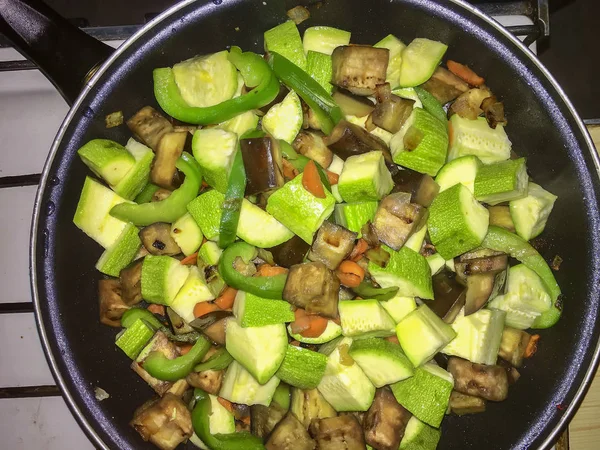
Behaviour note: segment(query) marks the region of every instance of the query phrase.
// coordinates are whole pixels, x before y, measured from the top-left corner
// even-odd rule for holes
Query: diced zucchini
[[[311,50],[307,51],[307,73],[321,85],[327,92],[331,93],[334,86],[330,83],[332,75],[332,63],[331,56],[326,54]]]
[[[400,84],[400,73],[402,62],[402,53],[407,46],[399,39],[393,35],[390,34],[374,45],[374,47],[381,48],[387,48],[389,51],[389,57],[386,75],[386,82],[390,83],[390,87],[393,89],[397,88]]]
[[[194,320],[193,310],[195,305],[201,302],[213,300],[216,297],[207,284],[203,272],[194,266],[190,266],[188,275],[184,283],[169,306],[187,323]]]
[[[303,343],[312,344],[321,344],[332,341],[342,335],[342,329],[340,325],[331,320],[328,320],[327,326],[321,335],[315,338],[308,338],[303,336],[299,334],[295,334],[291,332],[291,326],[288,325],[288,331],[291,337],[296,340]]]
[[[217,396],[209,394],[211,405],[211,412],[209,416],[209,430],[211,434],[230,434],[235,433],[235,416],[223,406],[218,400],[219,400]],[[201,441],[199,437],[194,433],[190,439],[190,442],[204,450],[209,450],[209,447]]]
[[[287,241],[293,237],[294,233],[270,214],[259,207],[244,199],[242,203],[237,231],[237,236],[246,242],[260,248],[270,248],[281,244]]]
[[[400,322],[406,316],[417,308],[416,302],[414,297],[408,297],[397,295],[396,296],[386,301],[380,302],[381,306],[385,309],[395,322],[396,324]]]
[[[276,52],[283,56],[302,69],[306,70],[306,59],[302,41],[296,25],[293,21],[289,20],[269,30],[264,33],[264,47],[266,52]]]
[[[529,182],[527,196],[521,199],[511,201],[509,206],[512,219],[517,234],[527,241],[540,235],[544,229],[557,197],[533,182]]]
[[[281,139],[291,144],[302,127],[303,119],[303,113],[300,99],[294,91],[290,91],[286,96],[281,103],[276,104],[270,108],[262,120],[262,126],[264,130],[277,139]]]
[[[192,143],[192,148],[194,156],[200,165],[203,177],[207,184],[220,192],[225,193],[227,188],[229,175],[237,147],[238,138],[235,133],[215,128],[205,128],[195,131]]]
[[[416,38],[403,50],[399,78],[399,84],[403,87],[413,87],[424,83],[430,78],[439,64],[446,51],[448,46],[440,42],[431,40],[424,38]]]
[[[403,438],[400,444],[399,450],[435,450],[437,447],[441,437],[441,430],[437,428],[432,427],[421,421],[417,417],[413,416],[410,419],[406,427]]]
[[[416,252],[420,252],[427,233],[427,225],[423,225],[420,230],[412,234],[409,238],[404,245],[408,248]]]
[[[451,161],[465,155],[472,155],[476,156],[485,164],[489,164],[510,159],[511,143],[506,133],[502,124],[498,124],[495,129],[490,128],[486,119],[482,117],[473,120],[461,118],[457,113],[450,118],[449,126],[452,130],[449,150],[448,155],[448,160]]]
[[[331,55],[334,49],[339,46],[349,45],[351,36],[350,32],[335,28],[326,26],[316,26],[307,28],[303,37],[303,45],[304,51],[307,56],[310,51],[319,52],[327,55]]]
[[[383,152],[379,151],[373,151],[364,154],[352,156],[347,158],[338,182],[338,187],[341,197],[347,202],[355,202],[369,200],[379,200],[389,193],[392,189],[394,184],[390,173],[385,164]]]
[[[138,142],[134,139],[130,138],[126,145],[126,148],[134,158],[135,162],[133,166],[117,184],[112,186],[113,190],[122,197],[128,200],[134,199],[148,183],[151,166],[154,158],[154,154],[150,148]]]
[[[138,228],[129,222],[114,244],[107,248],[96,263],[96,269],[103,273],[114,277],[118,277],[121,270],[125,268],[134,259],[142,244],[138,235]]]
[[[430,267],[432,276],[437,274],[445,267],[446,263],[445,259],[438,253],[436,253],[427,257],[426,258],[426,259]]]
[[[384,337],[394,335],[395,322],[377,300],[348,300],[339,302],[338,307],[343,335],[350,337]]]
[[[208,241],[203,244],[198,252],[198,259],[202,261],[205,265],[213,266],[217,265],[220,259],[223,250],[219,248],[215,242]]]
[[[149,255],[144,258],[142,269],[141,281],[142,291],[142,296],[147,302],[170,305],[185,282],[189,274],[189,268],[176,259],[168,256],[157,256]],[[180,316],[183,315],[176,310]]]
[[[291,345],[288,345],[284,358],[276,374],[277,377],[291,386],[301,389],[313,389],[317,387],[324,375],[327,364],[327,356],[323,354],[307,349]]]
[[[474,184],[478,171],[482,164],[480,160],[476,156],[470,155],[466,155],[452,160],[441,168],[435,180],[440,187],[440,193],[455,185],[460,183],[467,187],[473,194],[474,190]]]
[[[156,331],[146,322],[142,319],[137,319],[131,326],[121,332],[117,337],[115,343],[130,359],[134,360],[148,343]]]
[[[257,129],[259,118],[253,111],[247,111],[242,113],[227,121],[220,124],[219,127],[227,131],[235,133],[238,137],[249,131]]]
[[[524,157],[519,159],[504,161],[483,166],[478,170],[474,185],[474,193],[477,200],[493,205],[504,202],[521,199],[527,196],[528,188],[528,178]]]
[[[370,338],[368,339],[362,339],[353,341],[349,354],[362,369],[373,384],[378,388],[403,380],[412,376],[414,372],[414,368],[406,356],[402,351],[400,346],[382,339]]]
[[[389,145],[392,138],[393,134],[379,127],[375,127],[374,129],[370,131],[371,134],[379,138],[387,145]],[[367,115],[362,117],[358,117],[351,115],[347,115],[346,120],[351,123],[359,126],[366,129],[366,123],[369,116]]]
[[[222,385],[218,396],[235,403],[250,405],[260,404],[259,405],[269,406],[271,402],[276,389],[281,381],[277,377],[273,377],[265,383],[261,385],[241,364],[234,360],[229,366],[224,376]]]
[[[368,221],[372,221],[378,208],[378,201],[364,201],[366,202],[342,203],[335,206],[335,222],[351,231],[358,233],[358,237],[361,238],[361,229]]]
[[[187,205],[187,209],[196,222],[199,226],[204,236],[209,240],[214,241],[218,240],[222,209],[225,197],[222,193],[214,189],[200,195]]]
[[[110,185],[115,185],[120,182],[127,173],[131,170],[135,163],[135,159],[127,149],[116,142],[106,139],[95,139],[90,141],[80,148],[77,152],[84,163],[97,175],[104,179]]]
[[[173,239],[181,249],[184,255],[188,256],[196,252],[202,243],[203,237],[202,231],[190,213],[186,213],[171,225],[171,236]]]
[[[238,322],[243,328],[250,327],[260,327],[268,325],[280,324],[294,321],[295,317],[290,304],[282,300],[265,299],[243,291],[238,291],[233,308],[233,312]]]

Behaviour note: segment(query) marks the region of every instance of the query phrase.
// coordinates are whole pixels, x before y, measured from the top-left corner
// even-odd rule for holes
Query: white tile
[[[0,399],[0,433],[1,439],[0,448],[8,450],[28,450],[33,449],[56,450],[74,449],[81,450],[94,450],[93,446],[78,425],[61,397],[49,397],[45,398],[13,399]]]
[[[0,303],[15,302],[24,302],[31,301],[29,282],[28,254],[30,230],[34,199],[37,187],[33,186],[0,189],[0,247],[4,256],[0,259],[0,285],[2,289],[0,296]]]

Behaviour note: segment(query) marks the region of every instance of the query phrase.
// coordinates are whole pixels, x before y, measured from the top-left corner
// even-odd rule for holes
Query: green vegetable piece
[[[423,225],[420,229],[412,234],[405,243],[404,246],[418,253],[420,252],[426,237],[427,231],[427,225]]]
[[[416,417],[412,415],[405,429],[404,436],[400,444],[399,450],[435,450],[437,447],[441,437],[441,430],[437,428],[432,427],[421,421]]]
[[[397,295],[391,299],[386,301],[382,301],[381,304],[384,308],[397,324],[406,316],[417,308],[416,302],[414,297],[408,297]]]
[[[374,45],[377,48],[387,48],[389,51],[389,57],[386,75],[386,82],[389,83],[392,89],[397,88],[400,84],[400,73],[402,62],[402,53],[406,47],[404,43],[396,37],[390,34]]]
[[[343,336],[364,338],[369,337],[385,337],[394,335],[395,323],[393,320],[377,300],[350,300],[340,301],[338,305]]]
[[[295,334],[291,332],[291,327],[292,326],[288,325],[288,332],[293,339],[303,343],[312,344],[321,344],[329,342],[339,337],[342,333],[342,329],[340,325],[331,320],[328,320],[327,326],[321,335],[315,338],[309,338],[305,337],[300,334]]]
[[[372,151],[367,153],[352,156],[346,159],[342,172],[339,178],[338,185],[339,192],[342,198],[348,203],[369,200],[378,201],[391,191],[394,185],[391,175],[386,165],[382,151]]]
[[[382,339],[373,338],[354,340],[348,353],[362,369],[370,380],[376,387],[380,387],[397,382],[412,376],[415,371],[411,363],[403,352],[400,346]]]
[[[327,356],[323,354],[288,344],[284,359],[275,375],[281,380],[291,386],[301,389],[312,389],[316,388],[324,375],[327,364]]]
[[[235,133],[215,128],[198,129],[194,134],[192,145],[193,153],[201,168],[201,172],[207,184],[223,194],[227,191],[229,177],[238,147],[238,138]]]
[[[115,344],[132,360],[136,358],[153,336],[155,331],[147,322],[142,319],[137,319],[134,323],[124,330],[117,338]]]
[[[336,223],[354,232],[357,232],[359,238],[362,236],[361,231],[362,227],[369,221],[372,221],[378,208],[378,201],[364,201],[366,202],[343,203],[335,205],[335,219]]]
[[[175,221],[185,213],[187,204],[196,197],[201,185],[202,178],[200,168],[195,160],[188,154],[184,152],[176,163],[176,167],[185,174],[185,179],[182,185],[177,189],[167,198],[158,202],[140,204],[130,203],[116,205],[110,211],[111,215],[119,219],[131,222],[135,225],[140,226],[146,226],[158,222],[164,222],[171,223]]]
[[[509,205],[511,215],[517,234],[525,240],[530,240],[540,235],[544,229],[557,197],[540,186],[529,181],[527,197],[520,199],[511,201]]]
[[[239,323],[243,327],[258,327],[289,322],[292,322],[296,319],[289,303],[282,300],[266,299],[247,292],[238,291],[233,308],[233,312]]]
[[[138,204],[148,203],[151,202],[152,198],[156,192],[160,189],[160,187],[151,183],[145,184],[145,186],[135,198],[134,202]]]
[[[132,224],[128,224],[114,244],[105,250],[97,262],[95,267],[101,272],[114,277],[118,277],[121,270],[125,268],[132,261],[139,250],[142,244],[138,235],[139,229]]]
[[[392,391],[398,402],[420,420],[434,427],[439,427],[448,407],[449,399],[451,393],[454,385],[452,376],[447,372],[439,367],[430,364],[423,367],[419,367],[415,369],[414,376],[396,383],[391,386]]]
[[[427,81],[435,71],[446,51],[448,46],[440,42],[431,40],[424,38],[416,38],[402,51],[402,64],[400,68],[399,81],[401,86],[406,87],[410,87],[417,86]]]
[[[256,249],[252,246],[243,242],[238,242],[229,246],[223,253],[219,262],[219,272],[228,286],[253,294],[260,297],[272,299],[282,299],[283,291],[287,277],[286,273],[269,277],[248,277],[236,271],[233,265],[236,258],[240,257],[243,261],[247,263],[256,257]]]
[[[187,354],[173,359],[169,359],[163,354],[159,352],[151,352],[146,358],[143,363],[143,367],[151,376],[160,380],[173,382],[184,378],[192,371],[195,365],[199,363],[210,348],[211,344],[207,339],[201,336],[192,347]]]
[[[267,64],[261,56],[251,52],[242,53],[240,49],[232,46],[228,58],[243,75],[246,86],[255,88],[246,94],[222,102],[214,106],[202,107],[196,107],[188,105],[181,95],[171,68],[161,68],[153,70],[154,88],[154,93],[157,101],[163,110],[171,116],[184,122],[203,125],[219,123],[230,119],[244,112],[265,106],[275,99],[279,92],[279,83]]]
[[[503,124],[498,124],[495,129],[490,128],[486,119],[482,117],[473,120],[461,118],[457,113],[450,118],[449,127],[452,131],[448,155],[448,161],[451,161],[462,156],[469,155],[477,156],[484,164],[489,164],[509,159],[511,151],[511,143],[506,134]]]
[[[483,166],[479,168],[474,184],[474,193],[477,200],[492,205],[508,201],[517,200],[523,198],[527,195],[528,183],[528,177],[525,162],[525,158],[513,159]]]
[[[201,230],[194,219],[189,213],[186,213],[172,224],[170,235],[181,249],[184,255],[188,256],[196,252],[199,248],[203,239],[203,235]]]
[[[439,101],[430,93],[424,89],[420,87],[413,87],[418,97],[422,104],[423,109],[429,113],[434,117],[444,124],[444,126],[447,126],[447,115]]]
[[[252,111],[246,111],[225,122],[221,123],[219,126],[221,129],[235,133],[240,136],[248,132],[256,129],[258,125],[259,117]],[[243,79],[242,84],[243,86]]]
[[[237,229],[237,234],[241,239],[250,244],[260,248],[270,248],[276,246],[285,242],[292,238],[294,234],[287,228],[270,214],[244,198],[240,213],[240,217]]]
[[[298,176],[273,193],[268,199],[266,210],[271,214],[281,223],[308,243],[312,243],[313,235],[326,219],[330,216],[333,211],[335,203],[335,198],[325,189],[325,199],[318,198],[313,195],[304,188],[302,184],[302,174]]]
[[[235,403],[244,404],[250,406],[256,404],[269,406],[272,400],[277,387],[281,381],[274,376],[264,384],[261,385],[241,364],[235,360],[230,363],[224,376],[222,385],[219,396]]]
[[[371,283],[363,281],[358,287],[351,288],[354,293],[360,297],[367,299],[372,299],[380,301],[386,301],[391,299],[397,295],[399,288],[394,286],[386,288],[378,288],[374,287]]]
[[[330,83],[332,76],[332,61],[331,56],[317,51],[308,50],[307,55],[307,73],[324,88],[330,95],[334,86]]]
[[[300,99],[294,91],[290,91],[281,102],[272,106],[265,115],[262,120],[262,129],[275,138],[285,141],[291,144],[294,140],[302,127],[304,116]]]
[[[481,161],[476,156],[470,155],[466,155],[453,160],[446,164],[442,168],[438,173],[435,180],[440,187],[440,193],[459,183],[465,185],[473,194],[475,189],[474,187],[475,179],[479,170],[482,165]]]
[[[136,198],[141,192],[144,187],[148,185],[151,167],[154,158],[154,154],[150,148],[138,142],[134,139],[130,138],[126,145],[126,148],[134,158],[135,162],[133,166],[117,184],[112,186],[113,190],[122,197],[129,200]]]
[[[283,410],[288,411],[290,407],[291,400],[290,395],[290,386],[284,383],[280,383],[274,393],[272,402],[277,403]]]
[[[228,185],[222,212],[221,217],[219,233],[219,246],[223,249],[235,241],[244,193],[246,186],[246,176],[241,151],[238,150],[235,155],[231,171],[229,177]]]
[[[216,190],[210,190],[202,194],[187,204],[187,209],[196,222],[207,239],[213,241],[218,239],[223,204],[225,200],[225,196],[220,192]]]
[[[223,252],[223,250],[219,248],[217,244],[213,242],[208,241],[203,244],[198,252],[198,259],[202,261],[205,264],[210,266],[213,265],[217,265]]]
[[[147,302],[169,305],[173,302],[180,289],[184,284],[189,274],[189,268],[176,259],[168,256],[157,256],[149,255],[144,258],[142,266],[141,282],[142,292],[142,296]]]
[[[150,325],[156,330],[164,327],[164,324],[151,312],[144,308],[131,308],[124,313],[121,319],[121,324],[123,328],[128,328],[132,326],[137,320],[141,319],[145,322]]]
[[[442,256],[438,253],[436,253],[427,257],[426,258],[428,263],[430,267],[432,276],[437,274],[441,272],[441,271],[445,266],[446,262]]]
[[[235,418],[234,415],[219,402],[219,398],[214,395],[208,394],[210,401],[209,428],[211,435],[230,435],[236,432]],[[194,433],[188,440],[203,450],[209,450],[209,447]]]
[[[350,41],[351,36],[350,32],[335,28],[326,26],[317,26],[307,28],[303,36],[303,45],[304,53],[308,55],[311,52],[318,52],[330,56],[336,47],[341,46],[348,45]]]
[[[214,370],[216,371],[226,369],[233,360],[233,357],[229,354],[225,348],[220,348],[211,356],[205,361],[195,366],[194,369],[195,372],[200,372],[208,370]]]
[[[95,139],[90,141],[80,148],[77,152],[84,163],[97,175],[104,179],[110,185],[116,185],[127,173],[135,165],[135,159],[123,146],[113,141],[106,139]]]
[[[306,69],[306,59],[302,41],[296,25],[293,21],[289,20],[269,30],[264,33],[264,47],[266,52],[277,52],[302,69]]]
[[[195,305],[200,302],[213,300],[215,296],[206,282],[204,272],[195,266],[189,266],[187,278],[172,300],[169,305],[185,322],[189,323],[195,319],[193,312]]]

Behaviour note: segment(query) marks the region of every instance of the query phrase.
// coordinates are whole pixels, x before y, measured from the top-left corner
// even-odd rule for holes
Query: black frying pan
[[[55,140],[40,183],[33,220],[31,248],[31,277],[38,326],[51,368],[73,413],[94,443],[103,448],[151,448],[127,424],[136,408],[154,394],[129,368],[129,361],[114,345],[115,331],[98,323],[96,280],[100,277],[93,267],[102,249],[73,226],[72,219],[87,169],[76,156],[76,149],[91,138],[104,137],[124,143],[131,133],[123,126],[106,130],[104,115],[121,109],[127,117],[146,104],[157,107],[152,90],[151,69],[169,65],[199,53],[214,52],[233,44],[248,50],[262,51],[262,32],[286,19],[284,0],[185,1],[159,16],[112,54],[76,97],[89,70],[110,55],[107,48],[61,22],[34,0],[0,0],[0,28],[26,53],[36,59],[72,107]],[[449,45],[448,57],[471,65],[505,103],[510,123],[507,129],[517,154],[527,156],[532,178],[559,196],[543,239],[542,253],[549,260],[558,254],[565,260],[556,275],[564,293],[564,315],[555,328],[541,331],[540,351],[523,367],[521,380],[511,388],[508,401],[489,405],[486,413],[469,417],[448,416],[443,425],[442,449],[533,448],[550,446],[576,410],[596,366],[598,360],[600,255],[598,158],[583,125],[561,90],[535,57],[502,28],[466,4],[456,0],[330,0],[311,10],[312,18],[301,26],[324,24],[352,30],[354,43],[374,43],[390,31],[407,42],[418,35],[443,41]],[[101,403],[94,398],[94,386],[102,386],[111,396]],[[6,21],[16,30],[9,31]]]

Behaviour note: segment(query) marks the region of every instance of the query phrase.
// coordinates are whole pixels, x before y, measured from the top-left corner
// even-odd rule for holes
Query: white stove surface
[[[55,135],[68,110],[64,101],[39,71],[0,72],[0,177],[40,173]],[[0,448],[14,450],[44,449],[49,450],[77,449],[82,450],[94,448],[74,419],[61,397],[44,397],[46,398],[0,399]],[[0,303],[30,302],[28,258],[29,234],[36,186],[0,189],[0,247],[5,257],[0,259],[0,285],[2,289]],[[0,314],[0,387],[55,385],[40,345],[33,314]],[[532,24],[526,16],[504,16],[496,18],[505,26]],[[23,59],[13,49],[0,49],[0,60]]]

